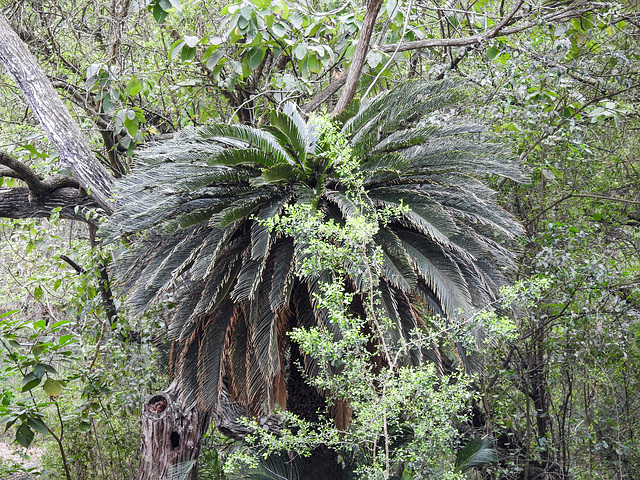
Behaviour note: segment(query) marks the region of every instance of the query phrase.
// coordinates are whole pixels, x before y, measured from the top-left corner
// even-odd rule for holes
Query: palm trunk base
[[[196,405],[187,409],[178,394],[176,386],[172,384],[166,391],[149,396],[143,404],[141,429],[142,443],[140,465],[138,480],[167,480],[173,478],[182,478],[186,480],[195,480],[197,475],[195,464],[200,453],[202,438],[208,427],[209,421],[209,414],[200,410]],[[185,472],[184,476],[179,472]]]

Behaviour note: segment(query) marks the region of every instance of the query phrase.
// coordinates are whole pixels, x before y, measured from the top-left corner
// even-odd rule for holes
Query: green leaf
[[[67,334],[60,337],[58,341],[59,345],[61,346],[72,341],[74,338],[75,340],[75,335],[71,334]]]
[[[322,66],[321,62],[317,59],[316,55],[312,54],[310,54],[308,60],[308,65],[309,71],[313,73],[317,73],[321,71]]]
[[[78,431],[84,433],[85,433],[91,430],[91,425],[89,422],[85,421],[82,421],[78,424],[77,429]]]
[[[10,316],[18,312],[20,310],[16,309],[14,310],[8,311],[0,314],[0,318],[2,318]]]
[[[36,377],[41,379],[44,375],[46,371],[46,366],[43,364],[36,364],[33,369],[33,373]]]
[[[38,286],[35,287],[34,292],[34,296],[36,299],[40,299],[43,295],[43,291],[42,287],[38,285]]]
[[[62,390],[62,385],[58,381],[48,378],[43,385],[43,388],[46,394],[51,397],[57,397],[61,394]]]
[[[182,50],[184,48],[185,44],[184,40],[177,40],[171,45],[170,49],[170,53],[169,57],[172,62],[178,55]]]
[[[152,13],[155,20],[158,24],[161,24],[166,18],[168,14],[159,4],[157,4],[153,6],[153,8]]]
[[[34,430],[40,433],[46,434],[48,431],[46,424],[43,422],[41,418],[37,417],[29,417],[27,420],[28,425]]]
[[[306,42],[301,42],[293,51],[293,53],[296,59],[301,60],[306,56],[307,52],[307,46]]]
[[[296,174],[298,170],[295,166],[288,164],[278,164],[264,170],[262,175],[266,183],[289,182],[295,180]]]
[[[128,133],[131,137],[135,137],[138,131],[139,124],[138,120],[134,117],[134,120],[130,119],[127,117],[124,122],[125,128],[126,128]]]
[[[265,49],[258,47],[253,47],[248,53],[248,64],[250,69],[253,70],[259,66],[263,59],[265,54]]]
[[[17,428],[15,440],[21,445],[26,448],[29,448],[34,438],[35,434],[28,425],[27,423],[23,423]]]
[[[195,58],[196,54],[196,48],[190,47],[186,46],[188,47],[182,48],[181,55],[181,59],[186,62],[191,61]]]
[[[21,391],[24,392],[28,391],[40,384],[41,380],[33,372],[24,376],[24,377],[21,383]]]
[[[499,51],[499,49],[495,47],[489,47],[487,50],[487,56],[489,59],[493,59],[498,55]]]
[[[135,76],[130,79],[125,88],[126,93],[130,96],[134,96],[138,94],[141,90],[142,86],[140,81]]]
[[[212,50],[215,48],[212,46],[208,48],[209,56],[205,53],[203,57],[203,61],[205,61],[205,64],[208,69],[213,70],[218,64],[220,60],[224,56],[224,52],[221,50]],[[211,49],[211,52],[209,52],[209,49]]]
[[[281,23],[275,23],[273,26],[272,31],[275,36],[279,38],[283,38],[286,33],[286,27]]]
[[[456,456],[455,466],[463,473],[474,467],[478,467],[499,461],[497,452],[492,446],[495,442],[495,438],[491,437],[487,437],[483,439],[479,438],[472,438],[459,452]]]

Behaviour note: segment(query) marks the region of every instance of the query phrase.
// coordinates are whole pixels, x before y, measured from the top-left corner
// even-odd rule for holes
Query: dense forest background
[[[230,3],[198,0],[126,0],[96,1],[0,0],[0,58],[6,70],[0,74],[0,315],[2,372],[0,419],[6,426],[4,441],[41,447],[45,455],[35,467],[28,461],[0,465],[1,478],[140,479],[141,406],[150,395],[169,387],[167,330],[172,316],[170,295],[139,314],[133,314],[113,277],[112,265],[135,240],[131,238],[103,244],[97,229],[110,213],[110,182],[135,172],[137,151],[193,126],[237,123],[255,127],[270,123],[270,112],[292,101],[303,113],[339,120],[348,104],[368,100],[409,80],[457,82],[465,100],[432,112],[432,121],[443,125],[463,120],[486,126],[477,136],[497,143],[522,165],[523,178],[514,180],[490,173],[481,177],[496,193],[499,204],[521,222],[523,234],[505,244],[515,254],[515,264],[502,300],[478,309],[494,312],[506,328],[482,333],[481,317],[443,327],[435,370],[464,370],[464,413],[442,406],[453,428],[436,427],[429,478],[455,478],[455,459],[469,439],[482,439],[485,457],[464,473],[468,478],[525,479],[634,479],[640,477],[640,296],[640,183],[638,111],[640,11],[635,1],[537,0],[370,0],[363,2],[256,0]],[[265,452],[238,435],[226,436],[211,428],[206,433],[197,467],[171,472],[174,479],[198,473],[200,478],[294,478],[275,475],[277,456],[250,471],[229,464],[231,454]],[[87,174],[59,142],[67,124],[47,116],[48,93],[35,102],[10,65],[26,64],[29,51],[73,117],[98,167]],[[373,478],[423,478],[407,458]],[[7,48],[14,32],[20,39],[23,51]],[[461,338],[469,343],[469,360],[459,350]]]

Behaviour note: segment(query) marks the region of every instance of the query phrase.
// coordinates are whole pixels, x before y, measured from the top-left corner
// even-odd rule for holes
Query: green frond
[[[273,157],[275,161],[272,163],[286,163],[295,164],[295,162],[286,151],[275,136],[268,132],[244,125],[225,125],[222,124],[203,127],[199,133],[203,138],[214,140],[225,139],[238,140],[246,143],[249,148],[254,147],[262,150],[266,154]]]
[[[293,242],[289,239],[282,239],[274,245],[272,254],[275,267],[272,278],[271,287],[271,291],[269,295],[269,303],[273,311],[277,311],[289,304],[295,275]]]
[[[311,120],[308,122],[303,118],[295,104],[291,102],[286,102],[283,108],[283,113],[290,116],[300,133],[304,132],[305,149],[307,155],[316,153],[316,146],[318,138],[318,132],[317,125]]]
[[[389,153],[438,139],[439,140],[444,137],[455,135],[474,134],[482,132],[483,128],[480,125],[470,124],[436,125],[429,125],[421,127],[411,128],[394,132],[373,147],[370,153],[374,155],[382,153]]]
[[[346,194],[339,192],[332,191],[324,194],[325,198],[335,204],[338,208],[344,219],[350,218],[359,214],[359,208]]]
[[[508,178],[521,183],[524,179],[520,170],[510,155],[505,154],[501,146],[492,144],[471,142],[457,138],[446,138],[436,142],[417,145],[403,150],[403,154],[411,164],[410,171],[414,174],[441,174],[451,172],[459,174],[478,175],[492,174]]]
[[[417,81],[411,82],[404,82],[390,91],[380,95],[367,104],[363,104],[360,113],[346,123],[343,132],[350,138],[354,153],[364,156],[378,143],[392,133],[415,125],[421,118],[434,110],[443,108],[459,100],[462,94],[455,83],[447,80],[441,82],[429,83]]]
[[[304,121],[296,123],[292,117],[286,113],[273,110],[270,115],[270,123],[272,128],[275,127],[283,133],[287,140],[286,145],[290,146],[290,153],[292,157],[296,159],[298,165],[304,165],[307,156],[306,125]]]
[[[248,193],[242,198],[234,202],[210,220],[214,226],[225,227],[238,220],[247,219],[257,209],[263,204],[273,198],[277,193],[272,190],[260,189]]]
[[[473,438],[460,450],[456,456],[455,465],[458,470],[463,473],[475,467],[482,467],[499,460],[497,452],[493,447],[496,440],[492,437],[488,436],[484,438]]]
[[[279,184],[292,183],[297,179],[300,174],[300,168],[296,166],[288,164],[278,164],[265,169],[262,172],[262,178],[265,184]]]
[[[415,269],[416,273],[420,276],[439,303],[447,316],[456,316],[458,307],[466,311],[471,311],[471,301],[468,290],[468,285],[457,264],[442,252],[432,246],[430,247],[420,242],[420,236],[404,232],[400,236],[403,246]]]
[[[286,204],[293,198],[290,194],[274,200],[269,204],[263,207],[256,216],[257,221],[254,221],[251,227],[251,258],[255,260],[263,258],[267,255],[272,236],[269,228],[263,221],[271,219],[282,212]]]
[[[258,166],[265,167],[269,167],[277,164],[275,157],[269,155],[262,150],[257,148],[247,148],[243,149],[224,149],[214,155],[209,157],[206,161],[208,165],[227,166],[236,166],[236,165],[256,168]]]
[[[416,192],[408,191],[404,196],[402,190],[382,189],[371,190],[370,195],[376,207],[399,207],[402,201],[406,199],[410,210],[402,213],[402,218],[411,226],[441,245],[450,245],[449,237],[457,232],[456,226],[452,219],[447,215],[447,211],[435,201],[429,202],[419,197]]]
[[[396,152],[385,152],[385,155],[373,155],[360,165],[360,169],[370,177],[385,173],[392,174],[397,177],[404,176],[410,165],[408,161],[400,154]],[[369,181],[365,180],[365,185],[367,185]]]
[[[416,275],[399,238],[390,230],[386,228],[381,228],[374,239],[378,244],[382,246],[383,254],[383,259],[382,272],[384,277],[390,284],[404,292],[409,292],[415,286],[417,279]]]

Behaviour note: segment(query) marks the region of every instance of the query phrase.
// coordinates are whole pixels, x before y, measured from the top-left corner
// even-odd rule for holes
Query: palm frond
[[[287,144],[290,148],[290,153],[292,157],[296,159],[298,165],[304,165],[308,152],[308,147],[306,139],[307,135],[305,122],[300,119],[297,123],[292,116],[283,112],[273,110],[270,116],[271,127],[276,128],[282,132],[287,140]]]
[[[496,442],[495,438],[489,436],[484,438],[473,438],[460,450],[456,456],[455,465],[458,470],[463,473],[475,467],[481,467],[498,461],[499,459],[497,452],[492,446]]]
[[[255,147],[263,151],[265,154],[273,156],[275,160],[273,163],[286,163],[295,164],[295,162],[286,151],[274,135],[268,132],[244,125],[225,125],[222,124],[203,127],[199,132],[201,136],[205,139],[215,140],[228,139],[245,142],[248,147]]]

